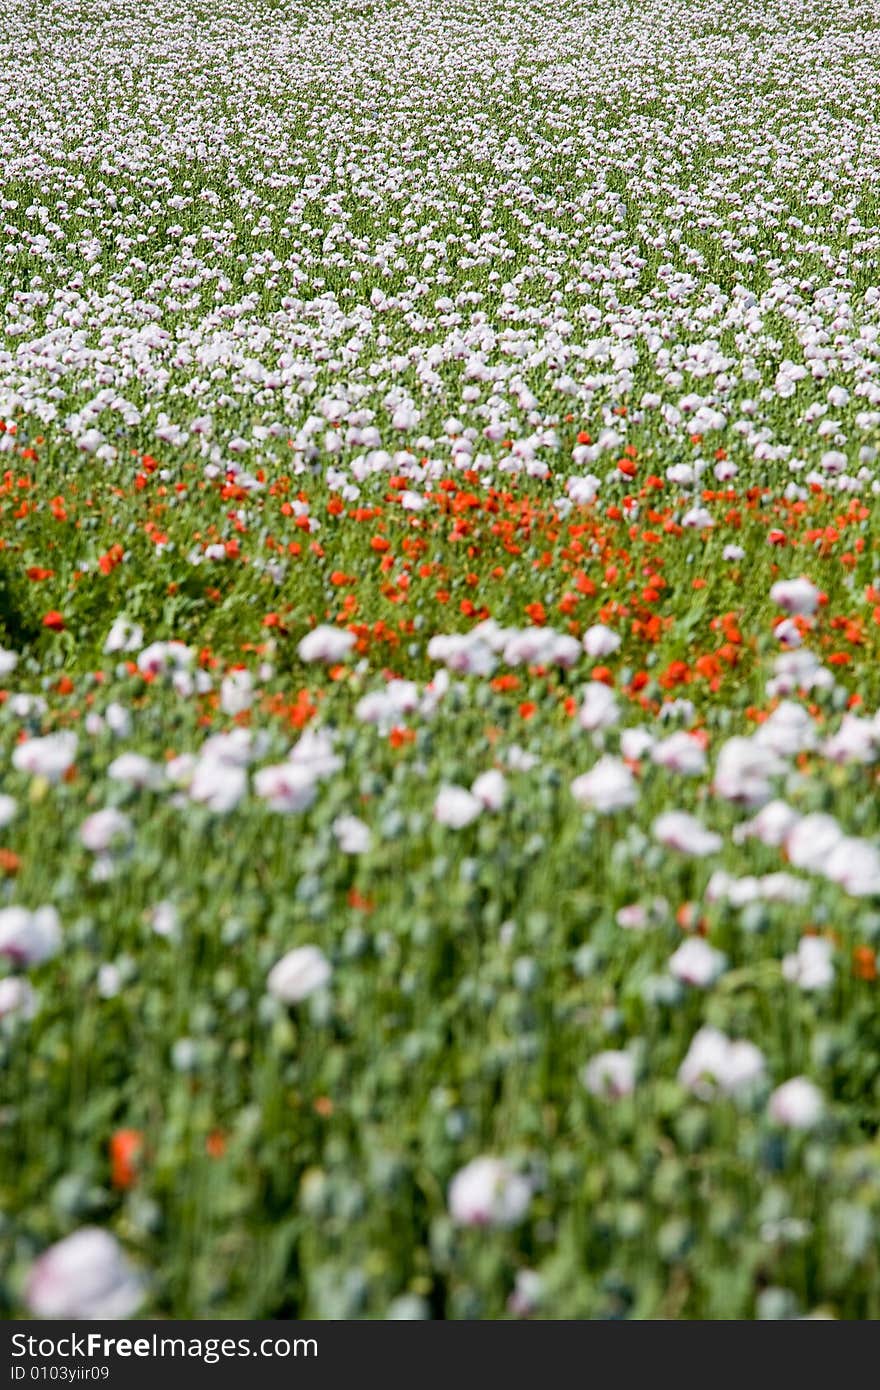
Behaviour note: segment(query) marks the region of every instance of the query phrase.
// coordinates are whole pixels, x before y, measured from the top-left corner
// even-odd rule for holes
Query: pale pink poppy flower
[[[417,512],[423,510],[427,505],[427,500],[422,494],[407,489],[402,492],[399,499],[401,505],[405,510]]]
[[[868,841],[855,837],[843,837],[813,869],[838,885],[851,895],[860,897],[880,895],[880,850]]]
[[[623,757],[628,760],[636,762],[640,760],[644,754],[652,749],[656,741],[654,737],[646,728],[638,726],[622,730],[620,737],[620,747]]]
[[[821,1118],[824,1110],[824,1102],[821,1092],[813,1083],[803,1076],[793,1078],[779,1086],[770,1096],[768,1111],[770,1118],[775,1122],[786,1127],[801,1130],[807,1130],[815,1127]]]
[[[245,767],[256,758],[260,757],[268,744],[268,739],[264,730],[256,734],[250,729],[239,727],[227,732],[223,732],[210,736],[203,744],[198,755],[200,761],[215,761],[227,765]]]
[[[556,634],[545,628],[531,627],[522,630],[510,632],[502,653],[504,663],[511,666],[531,665],[548,661]]]
[[[343,853],[354,855],[364,853],[370,849],[372,842],[372,835],[368,826],[360,819],[352,814],[338,816],[333,822],[332,829],[338,844]]]
[[[626,905],[618,910],[615,917],[617,924],[625,930],[640,931],[647,929],[650,924],[649,914],[646,906],[640,903]]]
[[[684,725],[690,726],[695,721],[696,711],[693,702],[685,698],[664,699],[657,717],[660,721],[669,722],[680,719]]]
[[[717,870],[711,876],[705,890],[705,899],[707,903],[727,901],[738,907],[760,898],[760,880],[755,876],[735,877],[723,870]]]
[[[45,906],[33,911],[17,905],[0,909],[0,956],[5,956],[18,965],[30,966],[39,964],[55,955],[61,945],[61,928],[57,910],[52,906]]]
[[[878,754],[878,732],[873,721],[850,714],[844,714],[839,730],[824,741],[821,749],[823,756],[830,761],[840,764],[856,763],[861,764],[869,764],[877,760]]]
[[[592,626],[584,633],[582,641],[584,651],[592,658],[602,658],[612,654],[621,646],[621,639],[618,634],[603,624],[597,624]]]
[[[820,591],[812,582],[802,577],[797,579],[779,581],[773,585],[770,591],[770,599],[786,613],[791,616],[797,615],[810,616],[815,613],[819,605]]]
[[[767,697],[788,696],[800,691],[808,692],[814,689],[830,689],[834,684],[834,678],[830,671],[823,667],[816,654],[807,648],[800,649],[781,653],[774,661],[774,675],[767,683]]]
[[[99,968],[96,982],[98,993],[101,998],[109,999],[115,997],[120,993],[123,986],[123,977],[118,967],[113,962],[103,962]]]
[[[28,1020],[34,1016],[37,1006],[37,997],[29,981],[20,976],[8,976],[0,980],[0,1018],[18,1016]]]
[[[179,931],[179,915],[174,903],[169,900],[162,900],[147,912],[147,919],[152,929],[158,936],[170,940],[177,938]]]
[[[162,786],[164,779],[164,771],[161,765],[143,755],[129,751],[121,754],[111,762],[107,770],[108,777],[112,780],[143,789],[156,789]]]
[[[130,836],[132,828],[130,819],[116,808],[107,807],[88,816],[80,827],[79,835],[84,846],[95,854],[102,854],[109,850],[113,844]]]
[[[590,732],[613,726],[619,720],[619,707],[613,691],[602,682],[593,682],[588,686],[578,716],[581,727]]]
[[[825,472],[834,476],[844,473],[847,466],[847,458],[843,452],[835,449],[823,452],[820,459],[820,466]],[[827,421],[822,423],[836,423]]]
[[[790,863],[799,868],[815,871],[820,870],[830,854],[844,838],[844,834],[836,820],[828,814],[816,812],[799,819],[788,833],[783,843]]]
[[[46,778],[49,782],[57,783],[73,764],[78,746],[77,735],[69,730],[31,739],[17,745],[12,754],[12,764],[18,770]]]
[[[194,662],[196,654],[193,649],[176,640],[154,642],[140,652],[137,658],[138,669],[145,675],[154,676],[166,673],[187,672]]]
[[[418,425],[420,418],[419,412],[410,405],[402,404],[394,411],[392,418],[392,427],[402,432],[412,430]]]
[[[114,622],[105,641],[103,649],[105,654],[136,651],[142,647],[144,634],[141,626],[131,621],[122,614]]]
[[[284,763],[266,766],[254,774],[254,792],[274,811],[287,814],[305,811],[312,805],[317,794],[316,777],[311,767],[288,761]]]
[[[333,626],[325,624],[318,626],[301,639],[297,649],[301,661],[308,662],[321,662],[332,665],[343,661],[355,645],[356,639],[355,634]]]
[[[716,1090],[729,1095],[746,1090],[762,1079],[765,1067],[765,1060],[760,1050],[749,1041],[732,1041],[718,1029],[707,1026],[700,1029],[694,1036],[679,1069],[678,1078],[681,1084],[703,1099],[711,1099]]]
[[[716,852],[722,847],[722,837],[715,832],[709,830],[695,817],[685,812],[677,811],[664,812],[654,820],[652,829],[654,838],[667,847],[699,857],[703,857]]]
[[[308,771],[316,781],[329,777],[342,768],[344,760],[334,751],[333,736],[328,730],[318,727],[305,730],[288,754],[287,760],[296,766]]]
[[[472,634],[461,634],[445,635],[441,634],[434,637],[429,641],[427,652],[429,659],[444,665],[450,670],[463,674],[482,676],[489,675],[495,669],[496,659],[490,647],[480,640],[474,638]]]
[[[47,701],[41,696],[20,692],[11,695],[7,703],[6,708],[13,716],[21,720],[43,715],[48,708]]]
[[[364,695],[357,703],[354,711],[355,717],[359,722],[372,725],[386,733],[398,722],[400,717],[393,701],[385,690],[377,690]]]
[[[667,900],[658,896],[645,903],[635,903],[626,905],[617,911],[615,920],[620,927],[626,930],[642,931],[661,923],[668,917],[669,907]]]
[[[503,805],[507,794],[507,784],[503,775],[498,769],[491,769],[477,777],[471,787],[471,792],[483,805],[487,809],[493,811],[499,811]]]
[[[584,807],[594,809],[603,814],[609,814],[636,804],[639,795],[637,784],[628,766],[619,759],[606,755],[599,759],[589,772],[578,777],[571,783],[572,794],[577,802]]]
[[[702,937],[690,937],[681,944],[669,959],[668,968],[675,979],[694,987],[707,988],[722,974],[726,966],[726,957],[714,949]]]
[[[589,505],[594,501],[601,487],[601,480],[592,474],[579,477],[572,477],[568,479],[565,486],[569,497],[576,506]]]
[[[413,682],[392,679],[384,689],[373,691],[362,697],[355,707],[355,716],[359,721],[373,725],[385,732],[400,724],[404,717],[418,709],[420,703],[418,686]]]
[[[131,731],[132,723],[130,712],[118,702],[113,701],[108,705],[104,716],[108,728],[115,737],[127,737]]]
[[[305,945],[289,951],[272,967],[267,978],[267,988],[273,996],[288,1004],[299,1003],[329,983],[332,973],[330,963],[320,948],[314,945]]]
[[[25,1302],[36,1317],[67,1320],[111,1320],[131,1317],[143,1301],[145,1290],[144,1281],[128,1260],[115,1238],[110,1233],[95,1227],[84,1227],[49,1248],[32,1266],[26,1285]]]
[[[531,1200],[531,1185],[525,1177],[517,1173],[505,1160],[489,1156],[482,1156],[471,1161],[454,1176],[449,1188],[448,1199],[450,1214],[455,1224],[476,1227],[494,1227],[507,1228],[515,1226],[526,1216]]]
[[[429,718],[434,714],[451,687],[451,678],[447,669],[440,669],[424,687],[419,704],[419,712],[425,718]]]
[[[776,624],[774,628],[774,634],[780,645],[787,649],[796,649],[802,645],[803,639],[799,629],[793,619],[787,618]]]
[[[788,981],[796,984],[804,991],[820,991],[828,988],[834,982],[833,944],[823,937],[805,936],[799,941],[796,952],[784,956],[782,962],[782,975]]]
[[[688,529],[699,530],[705,530],[713,528],[715,523],[711,513],[704,507],[699,506],[688,509],[681,519],[682,526]]]
[[[441,788],[437,795],[434,805],[434,818],[440,824],[456,829],[463,828],[477,819],[484,809],[484,803],[472,792],[460,786],[452,785]]]
[[[389,681],[386,686],[386,693],[396,711],[403,715],[412,713],[419,708],[419,688],[416,682],[396,678]]]
[[[706,768],[706,754],[702,744],[689,733],[682,731],[678,731],[653,746],[650,756],[654,763],[671,771],[690,776],[699,776]]]
[[[232,763],[215,758],[200,758],[194,769],[188,790],[190,798],[194,801],[206,805],[212,812],[225,815],[236,807],[247,791],[247,775],[244,769]]]
[[[760,726],[753,736],[753,742],[765,755],[769,752],[781,757],[791,757],[802,751],[808,751],[816,746],[816,731],[814,722],[808,711],[801,705],[785,699]]]
[[[540,760],[536,755],[516,744],[508,749],[505,756],[506,765],[510,771],[529,772],[539,765]]]
[[[255,699],[254,682],[251,674],[246,668],[229,671],[221,683],[220,694],[220,702],[222,711],[232,717],[250,709]]]
[[[521,1269],[516,1272],[514,1287],[507,1301],[508,1310],[514,1317],[528,1317],[539,1309],[543,1293],[543,1282],[539,1273],[531,1269]]]
[[[762,897],[768,902],[806,903],[810,895],[810,889],[808,884],[792,875],[785,872],[778,872],[765,875],[760,879]]]
[[[198,759],[195,754],[188,752],[171,759],[166,763],[164,769],[166,778],[173,787],[189,787],[196,768]]]
[[[741,843],[752,837],[759,839],[766,846],[779,847],[801,818],[799,813],[782,800],[775,799],[762,806],[755,816],[735,827],[732,836],[735,843]]]
[[[563,669],[572,669],[582,657],[581,644],[571,635],[554,633],[545,659],[550,664],[558,666]]]
[[[593,1095],[611,1099],[618,1099],[632,1094],[635,1088],[635,1066],[633,1058],[628,1052],[620,1050],[609,1050],[597,1053],[581,1071],[581,1079],[586,1089]]]
[[[785,765],[768,748],[762,748],[753,738],[735,737],[726,741],[719,750],[712,786],[713,792],[725,800],[746,807],[760,806],[772,796],[772,786],[769,779],[785,771]]]
[[[737,878],[719,870],[712,875],[705,891],[706,902],[727,900],[735,907],[741,907],[753,901],[767,901],[801,903],[809,899],[809,886],[801,880],[783,872],[761,876],[749,875]]]

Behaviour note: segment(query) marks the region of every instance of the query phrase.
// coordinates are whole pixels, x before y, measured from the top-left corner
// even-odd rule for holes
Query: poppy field
[[[0,1312],[14,1318],[880,1318],[880,182],[880,22],[861,0],[699,4],[437,0],[94,0],[11,0],[0,51],[0,1277]]]

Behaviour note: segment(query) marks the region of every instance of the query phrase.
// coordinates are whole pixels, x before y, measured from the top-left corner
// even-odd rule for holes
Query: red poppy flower
[[[114,1187],[124,1190],[131,1187],[136,1180],[138,1171],[138,1161],[141,1155],[143,1146],[143,1133],[135,1129],[120,1129],[114,1133],[110,1141],[111,1180]]]

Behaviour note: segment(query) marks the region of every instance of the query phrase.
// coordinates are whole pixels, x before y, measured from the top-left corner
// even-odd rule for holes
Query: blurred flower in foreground
[[[833,944],[823,937],[806,936],[801,938],[795,953],[787,954],[782,961],[782,974],[787,981],[798,984],[800,988],[806,991],[823,990],[830,986],[834,981]]]
[[[25,1298],[29,1310],[38,1317],[83,1320],[128,1318],[138,1309],[144,1296],[143,1281],[111,1234],[96,1227],[85,1227],[53,1245],[35,1262],[28,1277]]]
[[[0,980],[0,1019],[9,1016],[19,1015],[26,1019],[33,1017],[37,1006],[37,1000],[32,988],[26,979],[15,976],[10,976]]]
[[[681,1084],[703,1099],[711,1099],[717,1089],[726,1094],[732,1094],[748,1088],[761,1079],[764,1069],[764,1058],[759,1049],[747,1040],[733,1041],[713,1026],[705,1026],[694,1035],[687,1053],[679,1069],[678,1078]]]
[[[359,854],[368,851],[372,842],[372,836],[369,828],[364,822],[354,815],[347,814],[336,817],[332,825],[333,833],[341,850],[347,854]]]
[[[634,805],[638,799],[638,788],[630,770],[624,762],[612,756],[602,756],[589,772],[574,779],[571,785],[572,794],[577,802],[584,807],[591,807],[604,815]]]
[[[771,600],[787,614],[809,616],[816,612],[820,598],[820,591],[806,577],[792,580],[780,581],[773,585],[770,591]]]
[[[17,770],[44,777],[51,782],[58,782],[73,764],[77,748],[77,735],[71,731],[63,731],[40,737],[30,738],[17,746],[12,755],[12,764]]]
[[[139,1161],[143,1148],[143,1133],[136,1129],[126,1128],[115,1131],[110,1140],[109,1150],[112,1183],[115,1188],[123,1190],[132,1186],[137,1178]]]
[[[448,1197],[450,1214],[457,1224],[483,1227],[488,1226],[511,1227],[519,1223],[527,1212],[531,1197],[531,1187],[527,1179],[513,1170],[505,1160],[489,1156],[481,1156],[471,1161],[455,1175],[450,1185]]]
[[[541,1276],[536,1270],[526,1268],[517,1271],[514,1288],[508,1299],[508,1309],[515,1317],[527,1317],[539,1308],[543,1291]]]
[[[697,987],[708,987],[723,971],[726,965],[726,958],[701,938],[691,937],[681,944],[670,958],[668,964],[670,972],[678,981]]]
[[[477,795],[459,786],[442,787],[436,798],[434,806],[434,817],[438,823],[457,829],[462,828],[476,819],[485,807]]]
[[[320,948],[313,945],[305,945],[289,952],[279,960],[269,973],[267,981],[269,993],[286,1003],[298,1003],[328,983],[332,972],[330,964]]]
[[[307,634],[299,643],[298,654],[303,662],[322,662],[333,664],[342,661],[354,646],[356,639],[352,633],[327,625],[320,625]]]
[[[771,1119],[785,1127],[804,1130],[812,1128],[818,1123],[823,1111],[823,1099],[821,1093],[815,1085],[806,1078],[798,1076],[780,1085],[772,1094],[769,1103],[769,1114]]]
[[[20,906],[11,906],[0,911],[0,955],[7,957],[17,964],[27,966],[39,964],[53,956],[59,948],[61,940],[60,922],[55,907],[48,906],[32,911]]]
[[[581,1073],[582,1082],[593,1095],[612,1099],[616,1099],[632,1094],[635,1087],[635,1064],[632,1056],[624,1051],[609,1050],[600,1053],[593,1057]]]
[[[721,836],[709,830],[697,819],[688,813],[679,811],[669,811],[658,816],[653,825],[653,836],[664,846],[700,857],[717,852],[721,848],[722,842]]]

